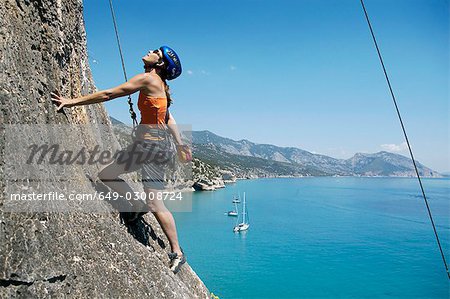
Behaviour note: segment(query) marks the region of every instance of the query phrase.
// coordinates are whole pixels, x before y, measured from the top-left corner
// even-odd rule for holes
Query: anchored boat
[[[245,193],[244,191],[243,202],[243,209],[242,216],[243,214],[242,222],[237,224],[234,228],[233,231],[235,232],[239,232],[248,230],[249,226],[248,217],[248,212],[246,208],[246,198]]]
[[[238,215],[238,209],[237,204],[241,202],[240,201],[239,197],[237,197],[235,196],[232,202],[234,205],[234,210],[230,211],[227,212],[227,215],[230,216],[237,217]]]
[[[240,203],[241,202],[240,199],[240,194],[237,196],[235,196],[232,202],[235,203]]]

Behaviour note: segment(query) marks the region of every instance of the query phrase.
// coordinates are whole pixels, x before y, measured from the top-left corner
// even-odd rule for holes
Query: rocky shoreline
[[[291,175],[282,175],[278,176],[266,176],[260,177],[256,176],[236,177],[232,180],[228,180],[217,178],[214,180],[208,181],[206,180],[196,181],[192,187],[192,191],[214,191],[218,189],[226,188],[226,185],[235,183],[240,180],[266,179],[285,178],[309,178],[324,177],[347,178],[405,178],[414,179],[414,177],[408,176],[365,176],[361,175],[349,176],[340,175],[326,176],[313,176]],[[447,176],[448,179],[450,176]]]

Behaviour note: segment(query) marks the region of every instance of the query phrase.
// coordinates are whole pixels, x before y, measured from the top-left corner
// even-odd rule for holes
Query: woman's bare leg
[[[98,177],[102,182],[110,188],[118,193],[125,198],[128,198],[127,193],[133,196],[130,197],[134,199],[134,191],[123,179],[119,178],[119,175],[133,171],[134,171],[140,167],[135,167],[127,168],[126,163],[119,163],[116,161],[108,165],[99,172]],[[129,201],[135,211],[143,211],[145,206],[143,203],[133,201]]]
[[[181,249],[179,244],[178,239],[175,221],[172,214],[165,206],[163,200],[157,200],[157,195],[156,197],[157,192],[161,192],[161,190],[145,189],[145,192],[148,194],[153,192],[154,196],[150,196],[147,198],[156,198],[153,200],[147,200],[151,211],[157,220],[167,237],[169,241],[171,247],[171,251],[178,254],[180,257],[182,254]]]
[[[125,197],[128,192],[134,192],[131,188],[124,180],[119,178],[119,175],[130,171],[125,171],[125,164],[123,163],[119,164],[116,160],[114,162],[108,165],[99,172],[98,177],[102,182],[113,190],[119,193],[121,195]]]

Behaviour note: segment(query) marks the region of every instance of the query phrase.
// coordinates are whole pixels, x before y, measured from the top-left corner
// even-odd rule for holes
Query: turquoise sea
[[[194,192],[193,197],[193,212],[175,213],[181,243],[187,253],[188,261],[210,290],[221,298],[374,298],[450,298],[449,283],[420,191],[417,180],[406,178],[286,178],[245,180],[229,185],[224,189],[213,192]],[[446,257],[450,261],[450,179],[424,179],[424,185]],[[232,208],[231,202],[233,194],[246,192],[250,221],[250,231],[238,234],[232,231],[236,219],[223,214]]]

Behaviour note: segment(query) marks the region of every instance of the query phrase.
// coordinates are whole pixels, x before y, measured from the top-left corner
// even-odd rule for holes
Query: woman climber
[[[147,212],[151,211],[161,226],[169,241],[172,251],[169,255],[170,263],[170,268],[174,273],[178,272],[186,260],[178,241],[175,222],[172,214],[165,206],[162,200],[157,200],[156,193],[164,191],[165,175],[168,163],[163,163],[170,160],[174,152],[168,144],[167,129],[174,138],[179,158],[183,162],[191,161],[191,153],[189,147],[183,144],[176,126],[175,120],[168,110],[171,100],[168,86],[166,80],[176,79],[182,72],[181,64],[178,56],[173,49],[163,46],[158,49],[147,53],[142,59],[144,66],[145,72],[132,78],[127,82],[116,87],[73,99],[66,98],[54,93],[50,94],[59,111],[64,107],[69,107],[99,103],[132,94],[139,91],[138,107],[141,112],[141,121],[136,132],[136,139],[124,152],[125,158],[134,159],[135,151],[146,154],[151,151],[165,158],[157,160],[148,158],[140,162],[135,161],[131,164],[118,161],[118,159],[100,171],[98,178],[106,185],[123,196],[134,193],[130,186],[118,176],[124,173],[137,170],[141,167],[143,184],[147,201],[145,205],[143,201],[130,202],[133,206],[132,212],[122,212],[121,215],[126,224],[134,223],[141,216]]]

